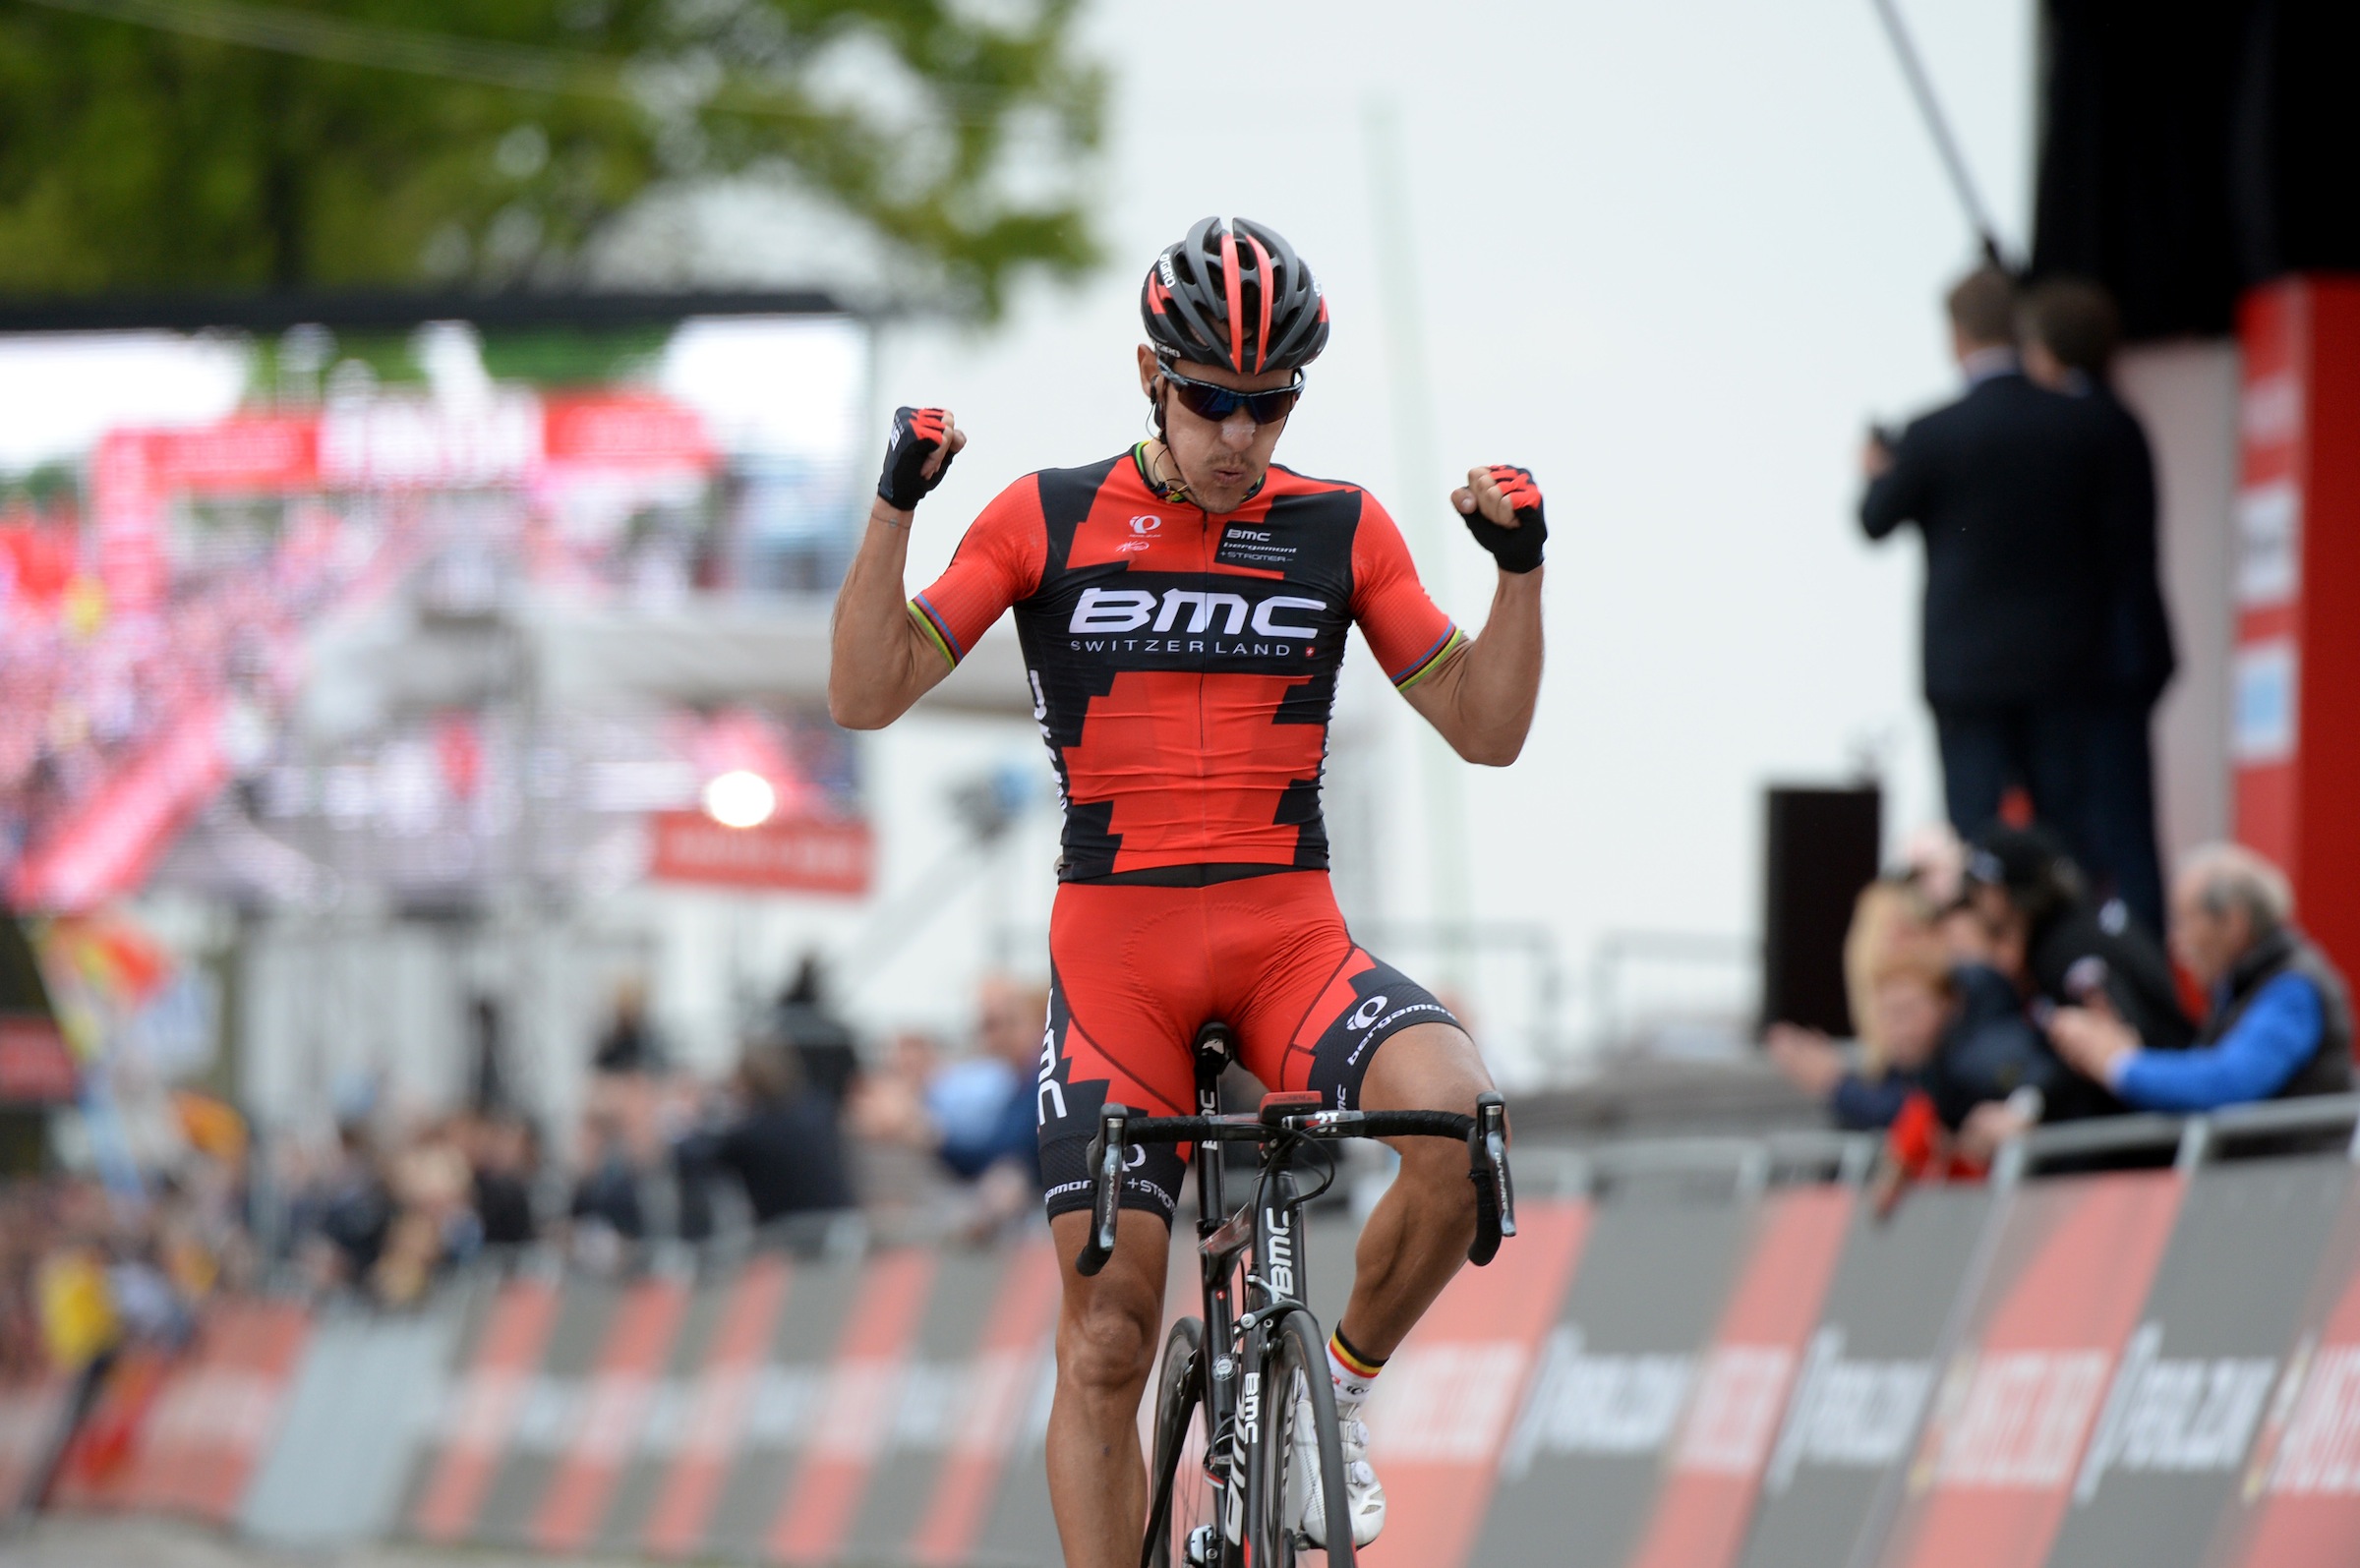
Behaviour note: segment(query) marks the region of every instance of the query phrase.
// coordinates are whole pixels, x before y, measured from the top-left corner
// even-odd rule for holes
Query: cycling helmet
[[[1276,231],[1243,218],[1206,217],[1191,228],[1185,240],[1163,251],[1143,284],[1141,311],[1150,341],[1158,355],[1173,361],[1221,366],[1246,375],[1298,369],[1315,359],[1327,343],[1328,325],[1325,300],[1309,269]]]

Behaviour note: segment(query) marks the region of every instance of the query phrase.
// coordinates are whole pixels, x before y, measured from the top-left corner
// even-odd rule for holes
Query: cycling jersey
[[[943,576],[911,602],[912,614],[954,665],[1004,611],[1014,608],[1037,719],[1056,765],[1065,816],[1060,880],[1192,886],[1328,864],[1319,792],[1333,700],[1349,625],[1357,621],[1388,678],[1404,690],[1442,666],[1462,638],[1424,592],[1396,524],[1363,490],[1271,467],[1262,488],[1238,510],[1215,517],[1151,488],[1137,450],[1088,467],[1035,473],[1007,488],[973,523]]]

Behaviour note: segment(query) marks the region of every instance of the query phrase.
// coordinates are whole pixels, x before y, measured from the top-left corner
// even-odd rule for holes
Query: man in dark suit
[[[2025,371],[2037,384],[2086,400],[2102,424],[2110,459],[2107,496],[2107,611],[2102,687],[2086,733],[2084,790],[2092,869],[2110,879],[2111,889],[2154,934],[2164,930],[2164,892],[2157,848],[2151,736],[2153,710],[2177,668],[2172,632],[2159,582],[2155,474],[2149,442],[2137,417],[2115,397],[2106,374],[2119,338],[2118,318],[2109,295],[2095,284],[2062,277],[2038,284],[2026,295],[2020,314]]]
[[[2080,858],[2094,861],[2083,798],[2087,726],[2097,692],[2106,619],[2103,442],[2087,404],[2044,389],[2023,376],[2013,344],[2015,297],[2006,275],[1988,267],[1968,276],[1947,297],[1955,351],[1969,388],[1959,400],[1914,421],[1894,442],[1873,436],[1862,462],[1870,480],[1859,513],[1867,537],[1880,541],[1908,521],[1918,524],[1927,550],[1922,640],[1924,692],[1936,720],[1950,819],[1964,838],[1991,823],[2010,784],[2026,787],[2037,818],[2068,839]]]

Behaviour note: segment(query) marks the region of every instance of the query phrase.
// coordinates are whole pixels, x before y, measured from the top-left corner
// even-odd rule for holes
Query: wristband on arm
[[[1511,528],[1491,522],[1479,507],[1462,518],[1477,543],[1494,556],[1501,570],[1516,574],[1528,573],[1542,564],[1544,544],[1547,536],[1542,494],[1528,469],[1511,465],[1494,465],[1488,470],[1512,507],[1516,526]]]
[[[945,442],[947,418],[940,408],[898,407],[876,494],[890,505],[901,510],[914,510],[919,500],[939,485],[951,464],[952,454],[947,454],[931,477],[921,476],[922,467]]]

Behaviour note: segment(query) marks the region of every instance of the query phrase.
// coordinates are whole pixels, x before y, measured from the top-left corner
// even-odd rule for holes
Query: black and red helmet
[[[1172,361],[1224,367],[1243,375],[1300,369],[1322,353],[1329,332],[1325,299],[1308,268],[1276,231],[1247,219],[1208,217],[1193,225],[1185,240],[1164,250],[1143,284],[1141,310],[1150,341],[1158,355]]]

